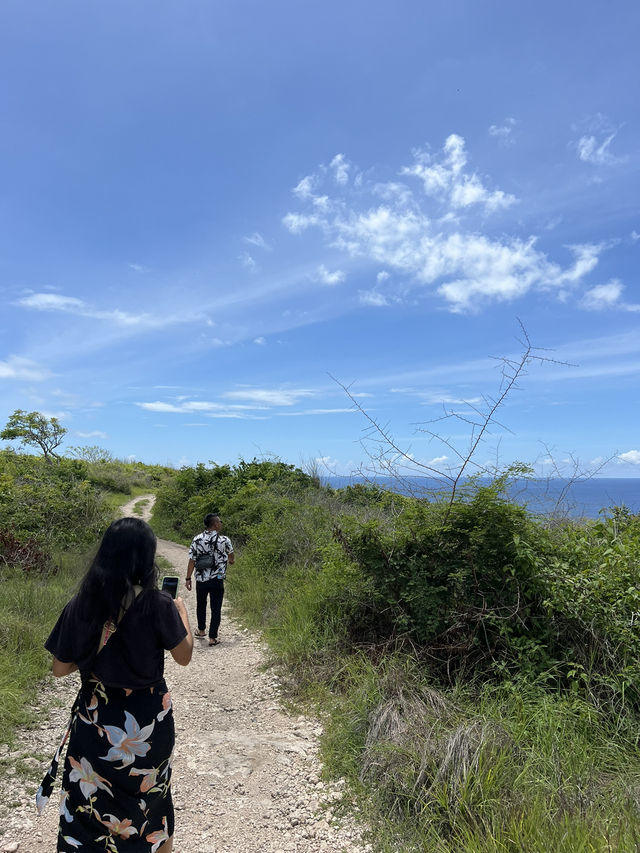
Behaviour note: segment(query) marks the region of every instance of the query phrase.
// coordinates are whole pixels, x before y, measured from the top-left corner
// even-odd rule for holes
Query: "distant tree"
[[[60,458],[54,450],[60,445],[67,430],[55,417],[48,418],[39,412],[27,412],[18,408],[10,417],[4,429],[0,434],[0,439],[11,440],[19,440],[23,446],[39,447],[47,461],[51,461],[51,457]]]
[[[112,454],[107,450],[97,445],[91,445],[89,446],[72,446],[68,448],[68,453],[75,457],[91,463],[112,462],[113,458]]]

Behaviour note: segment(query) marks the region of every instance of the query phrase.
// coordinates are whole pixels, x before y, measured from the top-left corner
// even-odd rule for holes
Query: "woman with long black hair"
[[[193,639],[184,602],[158,590],[155,564],[156,538],[150,527],[141,519],[125,518],[111,523],[77,593],[65,607],[45,645],[53,655],[53,674],[60,677],[79,669],[82,685],[73,706],[69,728],[36,797],[40,812],[51,794],[61,750],[68,739],[62,784],[57,851],[104,850],[110,853],[172,853],[174,818],[171,790],[171,760],[175,737],[170,695],[163,677],[165,649],[183,666],[191,661]]]

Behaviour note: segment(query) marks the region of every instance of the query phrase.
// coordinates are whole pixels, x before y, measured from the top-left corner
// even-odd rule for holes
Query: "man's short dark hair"
[[[219,519],[219,515],[216,513],[208,513],[204,518],[204,525],[206,529],[210,528],[215,520]]]

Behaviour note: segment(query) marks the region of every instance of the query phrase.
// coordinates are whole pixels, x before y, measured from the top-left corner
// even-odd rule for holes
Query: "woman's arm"
[[[55,677],[61,677],[70,674],[78,669],[77,663],[67,663],[61,661],[54,656],[52,666],[52,672]]]
[[[186,637],[174,648],[170,650],[171,655],[179,665],[186,666],[191,660],[193,648],[193,637],[189,622],[187,611],[182,598],[178,596],[174,602],[187,633]]]

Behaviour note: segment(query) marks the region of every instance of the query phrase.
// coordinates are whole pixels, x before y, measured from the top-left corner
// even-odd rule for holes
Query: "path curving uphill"
[[[181,668],[167,654],[165,676],[172,693],[176,726],[176,751],[173,769],[173,791],[176,814],[174,853],[368,853],[371,848],[361,840],[361,830],[355,820],[336,819],[331,804],[341,797],[343,783],[321,783],[317,741],[322,729],[317,720],[302,716],[292,717],[282,709],[278,677],[264,671],[265,653],[258,639],[234,621],[224,606],[219,646],[209,647],[206,641],[196,641],[191,665]],[[58,816],[53,797],[43,817],[36,816],[33,801],[38,769],[41,776],[65,728],[69,707],[78,685],[76,674],[62,679],[43,681],[40,706],[42,724],[35,730],[19,731],[15,747],[0,754],[6,769],[0,770],[0,850],[15,850],[25,853],[50,853],[55,850]],[[187,548],[165,540],[158,540],[158,553],[170,561],[174,572],[183,580],[187,563]],[[139,496],[122,507],[122,514],[150,518],[154,495]],[[187,591],[182,581],[180,589],[194,627],[195,593]],[[26,768],[32,780],[26,781],[22,774]],[[228,583],[234,583],[231,568]]]

